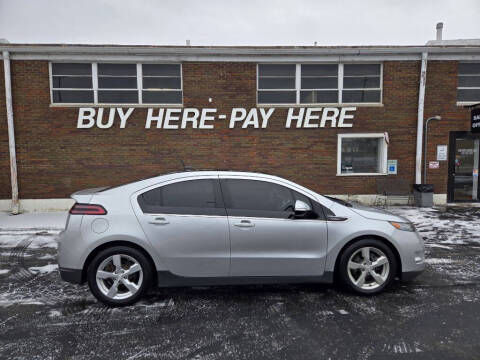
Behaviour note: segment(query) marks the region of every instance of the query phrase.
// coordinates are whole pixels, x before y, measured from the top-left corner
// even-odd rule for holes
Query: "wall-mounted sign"
[[[478,108],[471,110],[471,132],[474,133],[480,133],[480,109]]]
[[[397,160],[387,160],[387,173],[390,174],[397,174]]]
[[[446,161],[447,159],[447,145],[437,145],[437,160],[440,161]]]
[[[148,108],[145,120],[145,128],[172,129],[184,129],[188,128],[203,129],[213,129],[217,120],[228,122],[228,128],[267,128],[269,121],[276,109],[272,108],[233,108],[230,114],[219,114],[216,108],[205,108],[201,109],[193,108]],[[320,128],[329,127],[348,128],[353,127],[353,120],[356,107],[298,108],[289,108],[285,121],[285,128]],[[129,108],[125,111],[121,108],[80,108],[77,121],[77,128],[85,129],[95,127],[104,129],[117,126],[124,129],[135,108]]]
[[[439,161],[430,161],[429,164],[429,169],[439,169]]]

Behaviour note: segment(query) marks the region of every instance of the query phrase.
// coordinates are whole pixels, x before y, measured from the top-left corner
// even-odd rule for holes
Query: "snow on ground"
[[[33,267],[29,267],[28,270],[35,274],[47,274],[54,271],[58,269],[58,264],[46,264],[48,265]]]
[[[478,219],[480,212],[480,208],[450,207],[420,208],[409,207],[389,207],[387,210],[398,215],[405,217],[414,223],[418,231],[424,239],[427,246],[430,244],[454,244],[465,244],[480,243],[480,226]]]
[[[60,231],[64,229],[66,222],[68,212],[63,211],[61,212],[40,212],[24,213],[16,215],[12,215],[8,213],[0,212],[0,231],[15,230],[27,230],[31,232],[42,230],[56,230]]]

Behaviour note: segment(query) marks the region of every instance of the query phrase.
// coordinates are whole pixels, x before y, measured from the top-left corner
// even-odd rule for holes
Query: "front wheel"
[[[87,270],[88,283],[91,291],[97,299],[109,306],[122,306],[131,305],[143,297],[150,286],[152,281],[152,269],[148,260],[144,254],[136,249],[124,246],[116,246],[103,250],[97,254],[89,266]]]
[[[363,239],[348,246],[344,251],[341,256],[338,269],[340,278],[342,282],[348,289],[360,294],[371,295],[379,293],[393,282],[397,269],[397,261],[391,249],[384,243],[376,239]]]

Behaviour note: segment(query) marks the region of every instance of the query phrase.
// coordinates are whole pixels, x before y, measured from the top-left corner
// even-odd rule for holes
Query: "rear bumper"
[[[81,284],[82,282],[82,271],[83,270],[79,269],[59,268],[61,278],[65,281],[68,282],[77,284]]]

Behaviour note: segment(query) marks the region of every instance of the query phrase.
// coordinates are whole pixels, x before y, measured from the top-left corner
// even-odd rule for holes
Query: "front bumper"
[[[60,275],[63,280],[71,283],[80,284],[83,282],[82,275],[82,270],[80,269],[74,269],[64,268],[60,267],[59,269]]]
[[[424,242],[421,236],[416,231],[412,232],[396,230],[393,235],[393,240],[394,240],[401,259],[402,268],[401,269],[401,280],[410,280],[422,273],[425,269]]]

